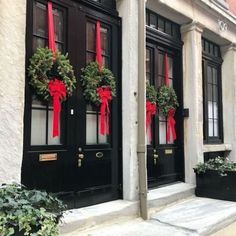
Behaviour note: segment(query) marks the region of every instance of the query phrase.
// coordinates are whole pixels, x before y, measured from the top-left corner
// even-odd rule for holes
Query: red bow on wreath
[[[62,99],[67,96],[67,91],[64,82],[60,81],[61,80],[53,79],[55,80],[51,80],[48,84],[48,87],[50,95],[53,97],[53,137],[59,136],[59,127],[58,129],[59,114],[61,110],[60,101],[60,99]]]
[[[107,87],[103,89],[104,88],[100,87],[97,90],[97,92],[99,96],[101,104],[100,107],[101,118],[100,119],[100,134],[103,135],[109,134],[109,112],[110,114],[109,105],[109,101],[113,100],[112,99],[110,88],[111,87]]]
[[[146,101],[146,130],[148,131],[149,128],[149,138],[151,142],[152,138],[152,130],[150,126],[151,126],[152,120],[152,115],[155,115],[156,113],[156,104],[154,103],[149,102],[151,101]]]

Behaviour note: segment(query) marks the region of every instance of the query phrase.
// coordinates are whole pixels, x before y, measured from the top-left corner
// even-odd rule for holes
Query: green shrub
[[[194,169],[195,172],[199,174],[201,173],[205,173],[208,170],[214,170],[218,171],[218,173],[222,176],[227,176],[227,171],[236,171],[236,163],[231,162],[228,158],[220,157],[218,155],[218,157],[211,159],[204,163],[198,163]]]
[[[59,200],[52,195],[42,191],[32,190],[28,190],[24,187],[20,185],[16,184],[11,184],[9,185],[2,185],[0,188],[0,236],[7,236],[14,235],[18,231],[22,232],[24,235],[37,236],[35,235],[49,236],[53,236],[58,235],[58,227],[57,225],[59,220],[62,215],[63,210],[65,210],[65,205]]]

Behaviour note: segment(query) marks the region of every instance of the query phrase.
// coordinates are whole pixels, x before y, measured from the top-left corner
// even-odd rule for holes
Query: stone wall
[[[23,148],[23,124],[24,102],[25,74],[25,38],[26,16],[26,0],[1,0],[0,3],[0,77],[0,183],[10,182],[15,181],[20,182],[21,167]]]

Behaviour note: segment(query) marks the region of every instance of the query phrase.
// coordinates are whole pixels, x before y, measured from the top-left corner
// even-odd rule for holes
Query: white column
[[[184,43],[183,48],[183,84],[184,104],[184,108],[189,108],[189,118],[184,118],[184,138],[185,160],[185,181],[188,183],[195,183],[195,175],[193,169],[197,162],[203,161],[203,104],[202,81],[202,48],[201,44],[202,28],[200,24],[195,22],[181,27],[182,39]]]
[[[23,125],[24,103],[25,77],[25,39],[26,17],[26,0],[19,0],[15,1],[11,0],[0,0],[0,78],[0,183],[3,183],[15,181],[20,182],[23,147]]]
[[[224,143],[229,144],[231,144],[232,148],[232,150],[230,153],[230,159],[236,161],[236,45],[234,44],[230,44],[232,45],[226,46],[221,48],[223,61],[222,68],[222,92],[223,114],[223,123],[224,139]]]
[[[138,75],[138,0],[117,0],[117,6],[119,13],[120,17],[122,17],[122,103],[123,147],[123,198],[126,200],[138,200],[138,170],[137,147],[137,103]]]

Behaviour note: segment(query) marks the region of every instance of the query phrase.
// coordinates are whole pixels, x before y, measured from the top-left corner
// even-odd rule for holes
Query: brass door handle
[[[154,155],[154,159],[155,159],[159,158],[158,154],[154,154],[153,157]]]
[[[78,158],[83,159],[84,158],[84,154],[78,154]]]

